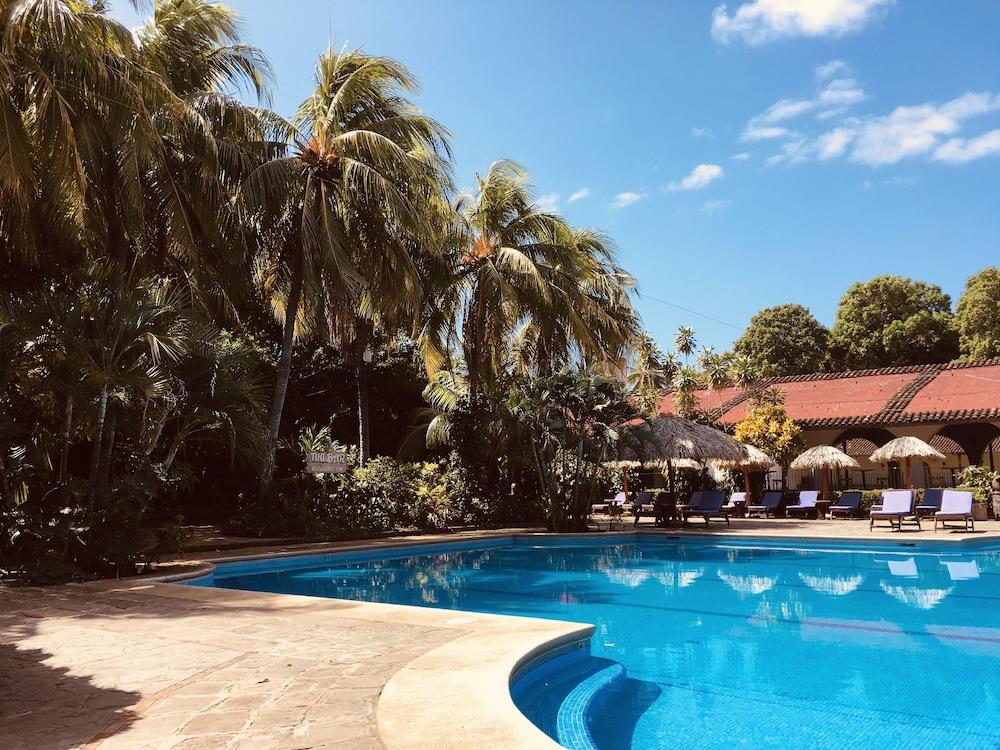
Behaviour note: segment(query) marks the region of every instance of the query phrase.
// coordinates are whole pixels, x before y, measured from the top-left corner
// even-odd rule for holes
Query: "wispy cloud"
[[[959,133],[970,119],[1000,110],[1000,95],[988,92],[968,92],[943,104],[928,103],[897,107],[887,115],[844,118],[836,127],[814,136],[795,133],[782,144],[780,151],[767,159],[768,164],[801,162],[810,159],[828,160],[843,157],[855,162],[875,166],[894,164],[902,160],[921,156],[948,163],[964,163],[1000,153],[1000,130],[991,130],[974,136],[963,136]]]
[[[692,127],[690,132],[693,137],[700,138],[714,138],[714,133],[712,129],[708,127]]]
[[[583,187],[575,192],[567,198],[567,203],[571,204],[584,199],[591,195],[591,191],[589,187]]]
[[[731,202],[730,200],[716,199],[712,199],[705,202],[702,206],[700,210],[703,214],[711,215],[724,210],[730,206]]]
[[[609,208],[614,209],[619,209],[624,208],[640,201],[646,198],[646,194],[635,192],[627,192],[618,193],[609,205]]]
[[[973,138],[952,138],[942,144],[935,150],[933,159],[951,163],[964,163],[987,156],[1000,154],[1000,129],[995,129]]]
[[[722,167],[716,164],[699,164],[687,176],[680,180],[669,184],[668,189],[672,191],[686,191],[704,188],[709,184],[723,176],[723,171]]]
[[[838,74],[849,70],[847,63],[842,60],[835,59],[824,64],[820,65],[815,68],[815,72],[816,78],[820,81],[825,81],[834,77]]]
[[[711,33],[715,39],[724,43],[740,41],[753,46],[785,37],[813,37],[830,36],[837,37],[860,30],[875,18],[883,14],[895,0],[752,0],[742,4],[730,15],[727,5],[720,5],[713,11]]]
[[[780,99],[762,113],[750,119],[741,137],[745,141],[765,140],[800,135],[787,126],[788,121],[799,118],[808,113],[815,113],[818,119],[829,119],[843,113],[851,106],[866,99],[866,95],[862,87],[852,78],[841,78],[828,81],[812,97],[804,99]]]
[[[751,158],[751,154],[748,152],[740,152],[735,154],[731,158],[735,161],[745,161]]]
[[[557,192],[554,192],[539,196],[535,199],[535,205],[542,211],[548,213],[556,213],[559,209],[560,194]]]

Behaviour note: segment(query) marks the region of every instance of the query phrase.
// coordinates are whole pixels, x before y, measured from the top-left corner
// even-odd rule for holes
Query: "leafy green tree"
[[[510,398],[511,411],[527,438],[540,486],[547,501],[549,526],[556,531],[579,531],[585,529],[600,464],[623,438],[629,424],[641,420],[642,416],[626,396],[620,380],[600,373],[595,368],[576,370],[565,368],[554,375],[523,380],[512,392]]]
[[[752,317],[747,328],[735,344],[736,353],[745,356],[757,379],[765,377],[795,375],[817,372],[821,370],[827,350],[829,331],[813,317],[807,308],[798,304],[787,304],[763,309]]]
[[[959,299],[956,309],[956,318],[962,356],[971,359],[982,359],[1000,356],[1000,268],[989,267],[967,279],[965,290]]]
[[[829,342],[830,361],[835,368],[862,369],[950,361],[958,356],[958,334],[951,308],[951,298],[938,286],[898,276],[883,275],[866,282],[852,284],[841,299]]]
[[[800,428],[788,415],[779,398],[768,398],[758,401],[751,409],[747,416],[736,425],[734,434],[737,440],[755,446],[773,458],[782,468],[784,477],[792,460],[802,451],[804,444]]]

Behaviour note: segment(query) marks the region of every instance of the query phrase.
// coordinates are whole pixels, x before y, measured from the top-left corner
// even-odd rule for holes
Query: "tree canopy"
[[[735,439],[760,449],[773,458],[782,468],[786,468],[804,447],[801,429],[788,415],[783,404],[779,398],[762,398],[755,404],[745,418],[735,426]]]
[[[785,304],[762,309],[752,317],[747,328],[735,344],[735,353],[747,356],[751,369],[758,378],[765,377],[804,374],[816,372],[823,367],[830,332],[810,312],[807,308],[799,304]]]
[[[865,282],[852,284],[841,299],[829,341],[831,366],[840,369],[861,369],[951,361],[958,356],[958,331],[951,310],[951,299],[939,286],[892,275],[883,275]]]
[[[956,307],[956,319],[959,335],[960,350],[963,356],[972,359],[992,358],[1000,356],[1000,267],[989,267],[970,277]]]

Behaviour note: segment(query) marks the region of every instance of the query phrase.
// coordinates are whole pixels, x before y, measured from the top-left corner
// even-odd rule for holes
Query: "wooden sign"
[[[332,451],[328,452],[308,452],[306,458],[306,472],[311,473],[345,473],[348,469],[348,458],[346,453],[338,451]]]

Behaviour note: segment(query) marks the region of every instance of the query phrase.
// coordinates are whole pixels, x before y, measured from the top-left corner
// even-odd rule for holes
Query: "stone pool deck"
[[[440,610],[182,586],[140,579],[40,588],[0,588],[0,744],[5,750],[183,748],[380,748],[412,750],[482,747],[548,749],[556,747],[515,710],[507,689],[509,673],[523,660],[556,644],[576,644],[590,635],[589,626]],[[710,530],[719,536],[763,536],[923,541],[1000,538],[1000,522],[977,523],[977,534],[869,532],[866,521],[735,520],[730,528],[714,523]],[[323,545],[300,545],[239,550],[239,555],[276,554],[476,538],[511,532],[467,533]],[[203,567],[190,559],[161,573]],[[640,525],[648,534],[678,534],[678,528],[661,531]],[[705,532],[696,522],[680,533]],[[634,531],[629,518],[624,532]]]

